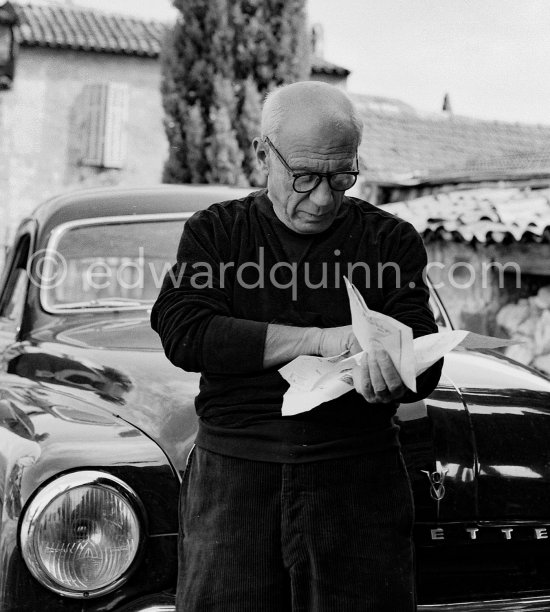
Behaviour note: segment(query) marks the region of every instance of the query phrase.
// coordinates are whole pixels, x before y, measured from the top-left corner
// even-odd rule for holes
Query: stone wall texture
[[[535,368],[550,376],[550,245],[543,243],[495,245],[445,241],[437,241],[426,244],[430,264],[429,276],[444,305],[454,327],[484,334],[513,339],[519,343],[502,350],[506,355],[524,364]]]

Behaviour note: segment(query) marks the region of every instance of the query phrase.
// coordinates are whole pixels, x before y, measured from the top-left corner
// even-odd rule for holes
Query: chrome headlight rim
[[[31,573],[41,584],[57,594],[68,598],[83,599],[95,598],[112,592],[125,583],[136,569],[143,554],[144,542],[147,533],[146,514],[145,509],[139,497],[131,487],[121,479],[106,471],[94,469],[88,469],[62,473],[40,486],[31,497],[23,510],[18,532],[19,545],[24,562]],[[70,589],[53,579],[44,567],[34,547],[34,534],[38,521],[49,505],[59,497],[67,492],[85,486],[97,486],[113,491],[125,499],[135,514],[138,523],[139,533],[139,539],[136,553],[128,568],[117,578],[109,584],[97,589],[83,590]]]

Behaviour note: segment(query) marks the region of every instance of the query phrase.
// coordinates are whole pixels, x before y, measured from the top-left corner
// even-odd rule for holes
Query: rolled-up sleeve
[[[263,358],[267,323],[236,318],[232,316],[230,293],[223,273],[230,251],[228,237],[224,236],[223,228],[213,211],[200,211],[185,223],[177,254],[177,262],[165,277],[158,297],[151,311],[151,326],[159,335],[166,355],[173,364],[185,370],[215,374],[238,374],[260,371],[263,367]]]

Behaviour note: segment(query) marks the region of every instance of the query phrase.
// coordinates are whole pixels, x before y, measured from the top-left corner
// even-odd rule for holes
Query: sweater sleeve
[[[223,272],[223,265],[230,253],[230,243],[216,210],[210,209],[196,214],[185,223],[177,254],[177,262],[165,277],[158,297],[151,311],[151,326],[159,335],[166,355],[173,364],[185,370],[215,374],[241,374],[262,370],[267,323],[234,318],[231,313],[231,302]]]
[[[389,247],[382,279],[384,290],[384,313],[411,327],[415,338],[439,331],[429,304],[429,291],[425,278],[427,255],[421,237],[410,223],[401,220],[386,239]],[[443,358],[417,377],[417,392],[408,391],[400,401],[404,403],[417,401],[425,398],[434,390],[440,378],[443,364]]]

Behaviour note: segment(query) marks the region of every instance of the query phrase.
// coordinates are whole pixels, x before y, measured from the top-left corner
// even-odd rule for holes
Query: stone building
[[[25,5],[12,2],[19,18],[19,25],[15,30],[19,45],[12,88],[0,93],[0,268],[4,249],[16,224],[44,198],[71,189],[104,184],[145,185],[159,183],[168,146],[162,123],[163,115],[160,90],[160,63],[158,59],[167,24],[60,5]],[[319,57],[312,57],[312,79],[324,80],[345,88],[348,71]]]

